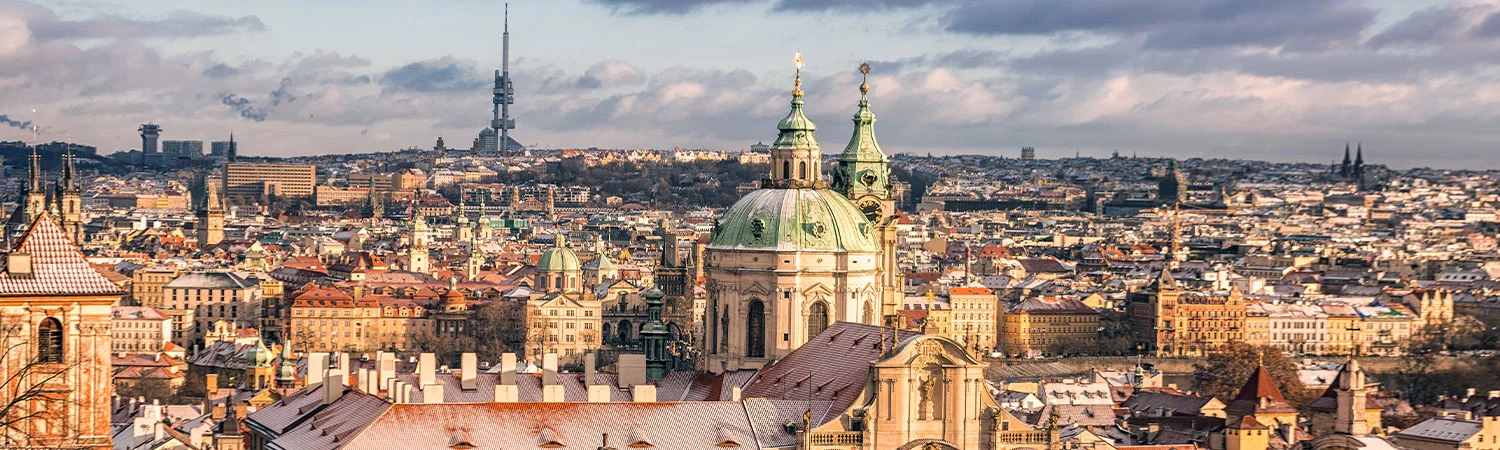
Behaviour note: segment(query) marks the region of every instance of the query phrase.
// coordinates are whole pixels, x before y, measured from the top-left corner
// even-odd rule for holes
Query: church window
[[[827,305],[823,302],[819,301],[812,304],[809,309],[809,313],[807,321],[807,337],[809,340],[822,332],[827,327],[828,317]]]
[[[764,304],[759,301],[754,301],[749,304],[747,319],[746,356],[758,358],[765,356],[765,317]]]
[[[803,179],[807,179],[808,177],[807,169],[807,165],[805,161],[799,163],[799,178]]]
[[[63,329],[61,324],[56,318],[46,318],[39,324],[38,333],[38,362],[59,364],[63,362],[64,351],[63,346]]]
[[[783,161],[783,177],[781,178],[787,179],[791,178],[790,173],[790,161]]]

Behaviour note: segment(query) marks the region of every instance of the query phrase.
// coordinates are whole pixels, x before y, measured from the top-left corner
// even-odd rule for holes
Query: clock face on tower
[[[881,204],[878,200],[866,198],[860,201],[857,205],[867,218],[867,219],[873,223],[878,222],[881,217],[882,212]]]

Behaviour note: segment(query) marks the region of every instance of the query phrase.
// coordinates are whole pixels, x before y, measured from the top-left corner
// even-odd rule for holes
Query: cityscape
[[[283,5],[57,4],[0,1],[0,240],[0,449],[233,450],[452,449],[1105,450],[1500,450],[1500,182],[1490,50],[1500,50],[1500,4],[1487,1],[1424,5],[1340,0],[1269,2],[1131,0],[1108,4],[1074,1],[599,0],[438,5]],[[411,44],[361,56],[369,44],[341,39],[387,23],[427,24],[441,9],[485,38],[448,42],[449,28],[373,37]],[[1107,68],[1107,89],[1042,75],[1026,64]],[[1429,66],[1426,72],[1386,69],[1368,79],[1315,58],[1368,68],[1370,61]],[[745,28],[776,37],[720,42]],[[141,67],[176,68],[192,74],[135,74]],[[418,63],[387,62],[440,47]],[[681,44],[675,51],[641,50],[663,40]],[[1075,109],[1052,103],[1099,94]],[[1227,87],[1199,83],[1220,76],[1237,79]],[[265,96],[236,94],[274,85]],[[112,65],[123,54],[140,66]]]

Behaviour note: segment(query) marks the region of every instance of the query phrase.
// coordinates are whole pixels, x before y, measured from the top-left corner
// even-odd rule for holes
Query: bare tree
[[[51,383],[64,380],[65,375],[77,364],[61,364],[42,360],[38,353],[25,351],[32,343],[30,339],[12,340],[7,332],[4,341],[11,342],[0,356],[0,366],[9,369],[0,383],[0,429],[3,433],[0,449],[19,444],[28,448],[50,448],[42,444],[59,436],[70,436],[69,429],[72,425],[53,417],[57,413],[48,407],[38,407],[53,401],[52,393],[46,386]],[[61,429],[51,429],[43,436],[35,436],[36,424],[44,422]],[[23,355],[30,356],[18,361],[17,357]],[[57,448],[67,447],[58,444]]]

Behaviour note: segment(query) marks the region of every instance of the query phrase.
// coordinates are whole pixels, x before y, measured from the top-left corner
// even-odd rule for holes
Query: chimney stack
[[[592,352],[586,352],[584,355],[584,386],[592,386],[595,384],[596,364],[595,354]]]
[[[543,355],[542,378],[542,382],[543,386],[558,385],[558,357],[556,353],[547,353]]]
[[[637,385],[646,383],[646,364],[645,355],[641,354],[623,354],[619,356],[617,363],[617,374],[618,386],[623,389]]]
[[[500,384],[504,385],[513,386],[516,384],[516,374],[517,358],[515,353],[503,353],[501,364]]]
[[[395,355],[388,353],[382,353],[377,355],[378,375],[383,386],[390,380],[395,378]]]
[[[638,403],[652,403],[657,401],[657,395],[656,386],[647,384],[640,384],[632,387],[632,401]]]
[[[556,353],[546,353],[543,358],[542,379],[542,390],[543,402],[561,402],[565,401],[564,388],[559,382],[557,371],[558,371],[558,359]]]
[[[590,403],[608,403],[611,399],[611,387],[606,385],[589,385],[587,388],[587,401]]]
[[[436,365],[434,353],[421,353],[419,356],[418,369],[418,387],[424,389],[428,386],[435,383],[435,373]]]
[[[460,386],[462,390],[467,391],[477,390],[477,358],[475,354],[466,352],[461,354],[460,381]]]
[[[305,381],[308,386],[318,384],[323,382],[327,372],[329,359],[327,353],[319,352],[308,353],[308,359],[307,374]]]
[[[324,391],[323,404],[329,404],[336,400],[343,395],[345,388],[345,384],[347,381],[347,375],[342,369],[328,370],[327,377],[324,381]]]
[[[444,403],[445,386],[442,384],[434,384],[430,385],[422,386],[422,404],[440,404]]]

